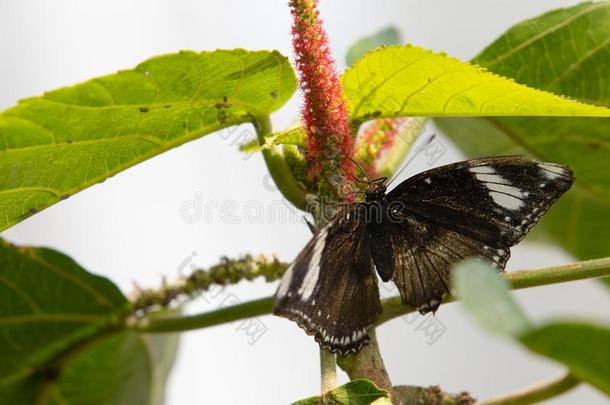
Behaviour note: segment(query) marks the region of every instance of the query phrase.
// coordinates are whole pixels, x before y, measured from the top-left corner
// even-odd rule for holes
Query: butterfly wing
[[[520,241],[557,199],[570,188],[574,180],[571,170],[561,165],[539,162],[517,156],[507,156],[471,160],[444,166],[421,173],[403,182],[388,194],[389,209],[394,220],[388,228],[392,235],[395,264],[394,281],[397,285],[405,302],[424,311],[437,309],[443,293],[448,291],[450,266],[462,259],[475,256],[487,258],[499,268],[503,269],[510,254],[509,248]]]
[[[295,321],[308,334],[313,335],[321,347],[342,355],[358,351],[369,339],[367,330],[374,322],[381,309],[376,276],[372,268],[368,238],[364,221],[363,208],[360,204],[354,204],[340,213],[327,225],[316,233],[287,270],[281,281],[275,296],[273,313]]]
[[[510,255],[509,247],[493,247],[463,234],[437,225],[413,215],[407,216],[399,223],[390,223],[387,227],[391,237],[393,247],[394,269],[392,279],[399,289],[403,302],[417,309],[422,313],[436,310],[440,304],[444,294],[449,291],[450,276],[449,271],[452,265],[468,257],[483,257],[490,261],[499,269],[503,269]]]

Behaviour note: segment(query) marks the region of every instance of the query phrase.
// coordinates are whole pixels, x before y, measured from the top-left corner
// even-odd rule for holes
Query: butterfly
[[[573,172],[566,166],[535,161],[521,156],[504,156],[468,160],[435,168],[413,176],[386,193],[386,177],[367,182],[364,201],[351,203],[344,207],[323,227],[316,232],[284,274],[275,295],[273,313],[294,321],[318,342],[321,347],[342,356],[359,351],[369,341],[368,330],[382,310],[377,283],[377,273],[383,282],[392,281],[397,286],[404,304],[418,309],[422,314],[437,310],[445,293],[449,292],[450,267],[468,257],[484,258],[502,272],[510,255],[509,248],[519,242],[558,198],[570,188],[574,180]]]

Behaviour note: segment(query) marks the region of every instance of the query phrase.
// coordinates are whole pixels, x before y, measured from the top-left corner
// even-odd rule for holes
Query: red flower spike
[[[391,149],[395,142],[396,137],[399,133],[402,126],[407,120],[407,118],[389,118],[376,120],[370,123],[358,136],[355,149],[354,158],[359,161],[369,177],[373,178],[377,177],[376,168],[377,162]]]
[[[293,46],[296,57],[296,66],[300,76],[300,86],[304,94],[304,101],[302,115],[307,135],[307,157],[309,164],[309,175],[318,186],[320,194],[333,195],[339,194],[337,179],[343,179],[341,186],[349,188],[354,178],[354,165],[349,159],[353,152],[353,140],[350,133],[349,119],[341,85],[335,70],[334,62],[328,44],[327,36],[322,24],[317,7],[318,0],[291,0],[289,4],[294,18],[292,31],[293,37]]]

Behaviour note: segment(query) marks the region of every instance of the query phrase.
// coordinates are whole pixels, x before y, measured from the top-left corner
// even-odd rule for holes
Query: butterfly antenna
[[[368,182],[371,182],[371,180],[364,169],[363,169],[361,165],[353,159],[351,157],[347,156],[348,159],[357,166],[366,178]]]
[[[419,146],[415,149],[415,152],[407,161],[395,175],[387,182],[386,186],[389,186],[392,182],[398,178],[398,177],[405,169],[421,152],[425,150],[430,143],[435,139],[436,135],[432,134]]]

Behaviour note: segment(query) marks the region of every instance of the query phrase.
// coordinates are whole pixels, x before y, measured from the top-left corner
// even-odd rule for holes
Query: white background
[[[259,155],[245,160],[232,143],[236,139],[210,135],[143,163],[46,210],[4,232],[2,236],[15,243],[51,246],[71,255],[87,269],[109,277],[130,293],[134,280],[147,287],[159,284],[162,277],[175,278],[178,265],[194,251],[193,263],[206,267],[223,255],[234,256],[244,253],[276,253],[285,260],[293,259],[310,235],[304,224],[278,222],[266,216],[262,223],[230,224],[215,211],[210,219],[186,223],[179,215],[180,206],[200,192],[203,202],[235,200],[241,208],[248,200],[264,207],[282,197],[264,182],[266,170]],[[248,1],[155,1],[0,0],[0,109],[14,105],[18,99],[130,67],[154,55],[186,49],[209,50],[217,48],[276,49],[291,56],[290,17],[286,0]],[[240,404],[283,404],[317,393],[319,383],[318,352],[315,342],[289,321],[268,316],[261,319],[269,330],[253,347],[234,324],[185,334],[168,390],[168,405],[191,405],[209,403]],[[481,398],[511,390],[560,373],[562,367],[527,353],[513,344],[487,334],[471,323],[457,303],[442,307],[437,316],[448,330],[434,345],[427,345],[425,335],[399,318],[381,328],[378,333],[387,366],[395,384],[439,385],[449,391],[467,390]],[[514,23],[575,1],[544,0],[534,1],[338,1],[322,0],[321,10],[340,69],[347,48],[354,40],[392,24],[401,29],[405,41],[468,60]],[[518,292],[516,297],[536,322],[557,317],[581,316],[608,321],[608,295],[598,283],[585,281]],[[555,249],[522,245],[514,249],[509,270],[569,262],[571,257]],[[593,389],[585,386],[551,402],[557,404],[600,404],[608,402]],[[276,287],[259,281],[230,289],[241,301],[270,295]],[[277,129],[292,123],[300,104],[297,97],[272,118]],[[437,164],[448,163],[463,158],[446,140],[449,150]],[[428,168],[421,158],[406,171],[408,175]],[[217,306],[217,302],[192,306],[191,312]]]

